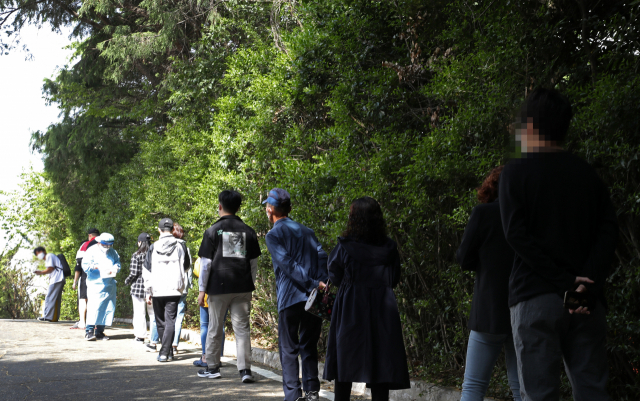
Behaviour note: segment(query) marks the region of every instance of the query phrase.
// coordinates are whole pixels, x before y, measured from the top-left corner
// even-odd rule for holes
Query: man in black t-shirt
[[[220,378],[219,364],[223,335],[224,320],[227,310],[230,311],[237,347],[237,364],[242,382],[249,383],[254,381],[251,371],[250,313],[252,293],[257,272],[257,260],[261,252],[255,231],[235,215],[240,207],[242,199],[238,191],[226,191],[220,192],[218,211],[220,218],[215,224],[205,231],[198,254],[201,261],[198,304],[204,307],[204,296],[208,294],[209,316],[209,326],[206,343],[206,359],[208,367],[198,372],[199,377]]]
[[[88,240],[83,242],[76,255],[76,261],[74,279],[72,287],[75,291],[77,285],[78,291],[78,304],[79,316],[80,320],[70,329],[85,329],[86,323],[87,301],[88,301],[86,279],[87,281],[87,275],[82,268],[82,262],[84,255],[88,248],[89,248],[97,243],[95,238],[101,234],[95,227],[87,231]]]
[[[529,95],[521,111],[521,126],[517,131],[523,156],[508,163],[501,174],[499,196],[502,222],[506,239],[516,254],[509,284],[509,301],[512,327],[518,362],[522,397],[524,401],[559,400],[560,382],[560,366],[562,358],[572,386],[574,401],[609,401],[606,389],[608,374],[606,347],[606,305],[604,301],[604,286],[613,258],[618,234],[617,219],[607,188],[590,165],[561,147],[572,119],[571,105],[565,97],[555,90],[538,89]],[[591,307],[563,308],[563,297],[567,291],[576,291],[590,300]]]

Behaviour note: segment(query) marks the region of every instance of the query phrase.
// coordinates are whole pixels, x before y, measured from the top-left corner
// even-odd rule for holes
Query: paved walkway
[[[143,346],[133,342],[132,329],[113,327],[104,331],[112,340],[90,342],[84,341],[84,330],[70,330],[71,322],[43,323],[35,321],[0,320],[0,400],[165,400],[169,399],[233,401],[240,400],[283,400],[282,384],[255,373],[256,383],[250,384],[241,383],[236,365],[228,362],[222,365],[222,379],[204,379],[196,376],[198,368],[191,363],[200,356],[201,348],[181,342],[177,357],[173,362],[161,363],[156,361],[157,354],[146,352]]]

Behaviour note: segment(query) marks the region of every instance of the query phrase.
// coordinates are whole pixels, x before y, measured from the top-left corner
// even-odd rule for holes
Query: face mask
[[[102,252],[107,253],[110,247],[105,247],[101,245],[100,247],[102,251]]]
[[[41,260],[44,260],[45,259],[45,255],[42,251],[41,253],[37,254],[37,258]]]

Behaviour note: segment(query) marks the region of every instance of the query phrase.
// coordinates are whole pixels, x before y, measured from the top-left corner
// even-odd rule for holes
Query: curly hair
[[[500,175],[505,165],[501,165],[492,169],[488,176],[484,180],[481,186],[477,188],[477,196],[478,200],[482,203],[489,203],[494,201],[498,196],[498,187]]]
[[[386,239],[386,225],[380,205],[376,200],[370,197],[362,197],[352,202],[348,219],[347,227],[342,236],[346,238],[351,238],[364,243],[375,245],[382,244]]]

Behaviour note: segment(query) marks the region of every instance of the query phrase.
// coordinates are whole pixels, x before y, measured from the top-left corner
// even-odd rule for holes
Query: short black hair
[[[38,253],[45,252],[46,254],[46,249],[44,247],[40,246],[39,246],[34,249],[34,255],[37,255]]]
[[[531,118],[533,122],[534,128],[538,129],[541,136],[548,141],[555,141],[561,143],[565,140],[573,113],[571,104],[568,98],[555,89],[538,88],[529,94],[523,104],[520,113],[520,123],[526,124]]]
[[[223,210],[228,213],[236,214],[240,207],[242,200],[242,196],[237,191],[231,190],[223,190],[219,195],[219,202],[222,206]]]
[[[271,206],[275,212],[279,217],[284,216],[288,216],[291,211],[291,204],[292,203],[288,202],[285,204],[277,207],[270,203],[267,203],[267,205]]]

